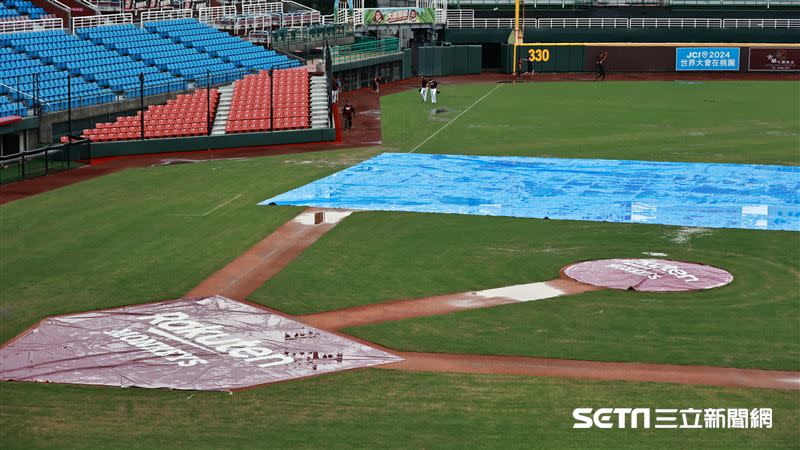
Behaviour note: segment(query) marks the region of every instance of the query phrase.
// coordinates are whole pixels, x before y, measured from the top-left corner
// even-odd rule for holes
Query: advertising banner
[[[738,71],[740,66],[740,49],[736,48],[684,47],[678,47],[676,50],[676,56],[675,71]]]
[[[749,58],[748,71],[773,71],[777,72],[790,71],[800,71],[800,49],[762,48],[750,48]]]
[[[405,24],[431,24],[435,23],[435,8],[368,8],[364,10],[364,23],[367,25],[382,25]]]

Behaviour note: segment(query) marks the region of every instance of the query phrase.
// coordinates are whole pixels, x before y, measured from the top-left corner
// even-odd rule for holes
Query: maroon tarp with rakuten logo
[[[618,289],[659,292],[674,292],[716,288],[730,283],[733,278],[731,274],[724,270],[710,266],[700,264],[660,259],[609,259],[582,262],[569,266],[564,270],[564,274],[577,281],[595,286]]]
[[[398,357],[247,304],[217,296],[200,299],[186,299],[48,318],[3,348],[0,355],[0,379],[7,380],[199,390],[227,390],[355,368],[401,361]]]

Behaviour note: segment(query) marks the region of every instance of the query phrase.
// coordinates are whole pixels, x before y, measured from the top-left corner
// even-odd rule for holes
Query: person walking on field
[[[427,78],[424,76],[420,76],[421,83],[420,94],[422,98],[423,102],[427,102],[428,86],[429,82]]]
[[[599,80],[604,81],[606,76],[605,63],[608,57],[608,52],[604,51],[605,52],[601,52],[596,61],[597,75],[594,80]]]
[[[344,128],[346,131],[352,129],[352,125],[353,119],[356,113],[355,108],[347,100],[342,110],[342,115],[344,119]]]
[[[429,84],[432,105],[437,103],[438,86],[438,82],[434,81],[436,80],[431,80]]]

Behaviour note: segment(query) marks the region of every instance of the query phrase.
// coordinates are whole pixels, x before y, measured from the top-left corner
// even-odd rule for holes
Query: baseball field
[[[338,172],[384,152],[397,152],[783,165],[800,166],[800,83],[793,81],[644,81],[442,85],[439,105],[423,104],[413,89],[380,98],[382,144],[367,148],[165,165],[124,170],[0,206],[0,341],[7,342],[44,317],[181,297],[305,209],[293,206],[255,206],[261,201]],[[726,269],[735,278],[729,285],[708,291],[665,293],[601,290],[558,298],[344,328],[341,332],[392,351],[511,356],[800,372],[800,232],[397,212],[364,211],[353,213],[246,298],[288,315],[303,315],[398,300],[480,290],[557,279],[562,267],[583,259],[663,257],[681,261],[696,261]],[[500,374],[407,371],[386,366],[284,382],[232,393],[175,391],[0,382],[0,439],[7,448],[69,447],[80,448],[173,446],[203,448],[296,447],[497,447],[639,448],[647,447],[795,448],[800,426],[800,389],[766,389],[669,383],[612,381]],[[649,429],[573,430],[573,408],[605,406],[663,408],[773,408],[774,424],[771,429],[723,430]]]

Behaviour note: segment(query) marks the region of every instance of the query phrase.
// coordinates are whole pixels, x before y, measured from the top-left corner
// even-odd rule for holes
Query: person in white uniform
[[[436,80],[431,80],[429,84],[430,96],[431,94],[431,100],[432,104],[436,104],[437,102],[438,86],[438,82],[434,81]]]
[[[428,86],[428,79],[421,75],[420,80],[421,78],[421,83],[420,94],[423,100],[423,102],[427,102]]]

